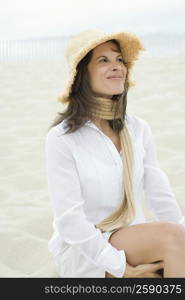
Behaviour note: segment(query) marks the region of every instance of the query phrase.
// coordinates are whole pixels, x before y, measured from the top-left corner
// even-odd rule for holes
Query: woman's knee
[[[143,223],[138,225],[134,225],[126,228],[121,229],[111,235],[110,240],[109,240],[112,245],[118,249],[132,249],[134,244],[138,248],[144,248],[148,249],[152,244],[152,248],[157,249],[160,253],[164,255],[169,248],[174,246],[178,247],[185,243],[185,228],[181,225],[177,224],[173,222],[163,221],[156,221],[158,222],[147,223]],[[142,246],[140,247],[138,243],[142,240]]]
[[[181,247],[182,245],[185,246],[185,229],[183,226],[176,223],[170,222],[159,222],[159,234],[162,233],[163,238],[164,236],[163,243],[163,244],[166,250],[169,250],[171,246],[172,247]]]

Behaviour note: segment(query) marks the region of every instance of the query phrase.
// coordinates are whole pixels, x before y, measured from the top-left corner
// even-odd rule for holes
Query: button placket
[[[111,153],[111,155],[116,165],[118,165],[120,163],[121,157],[116,148],[114,144],[109,137],[108,137],[102,133],[100,133],[104,136],[105,140],[105,141],[109,150]],[[116,156],[118,159],[115,159],[115,154]]]

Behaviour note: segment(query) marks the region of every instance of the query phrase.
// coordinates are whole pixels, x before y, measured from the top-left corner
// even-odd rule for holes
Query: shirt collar
[[[85,125],[89,126],[90,127],[98,129],[98,127],[89,119],[90,120],[86,121]],[[127,121],[128,115],[126,112],[125,117],[125,121]]]

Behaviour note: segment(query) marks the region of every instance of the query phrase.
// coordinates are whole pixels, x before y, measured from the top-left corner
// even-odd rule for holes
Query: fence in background
[[[17,40],[0,40],[0,61],[22,61],[38,59],[54,59],[62,56],[65,40],[64,38],[41,38],[43,39],[39,39]]]
[[[23,61],[41,59],[57,59],[63,57],[63,51],[67,37],[49,37],[47,38],[40,38],[20,40],[0,40],[0,61]],[[147,36],[140,36],[146,49],[146,55],[156,56],[173,55],[173,54],[178,55],[185,54],[185,35],[171,34],[170,35],[164,34],[152,34]]]

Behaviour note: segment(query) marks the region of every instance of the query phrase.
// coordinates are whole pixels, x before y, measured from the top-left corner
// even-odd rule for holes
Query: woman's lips
[[[122,80],[123,78],[123,76],[121,75],[114,75],[107,77],[107,79],[118,80]]]
[[[106,79],[111,80],[121,80],[122,82],[123,78],[121,77],[111,77]]]
[[[109,78],[107,79],[116,80],[122,80],[124,78],[116,77],[118,78],[112,77],[114,78]]]

